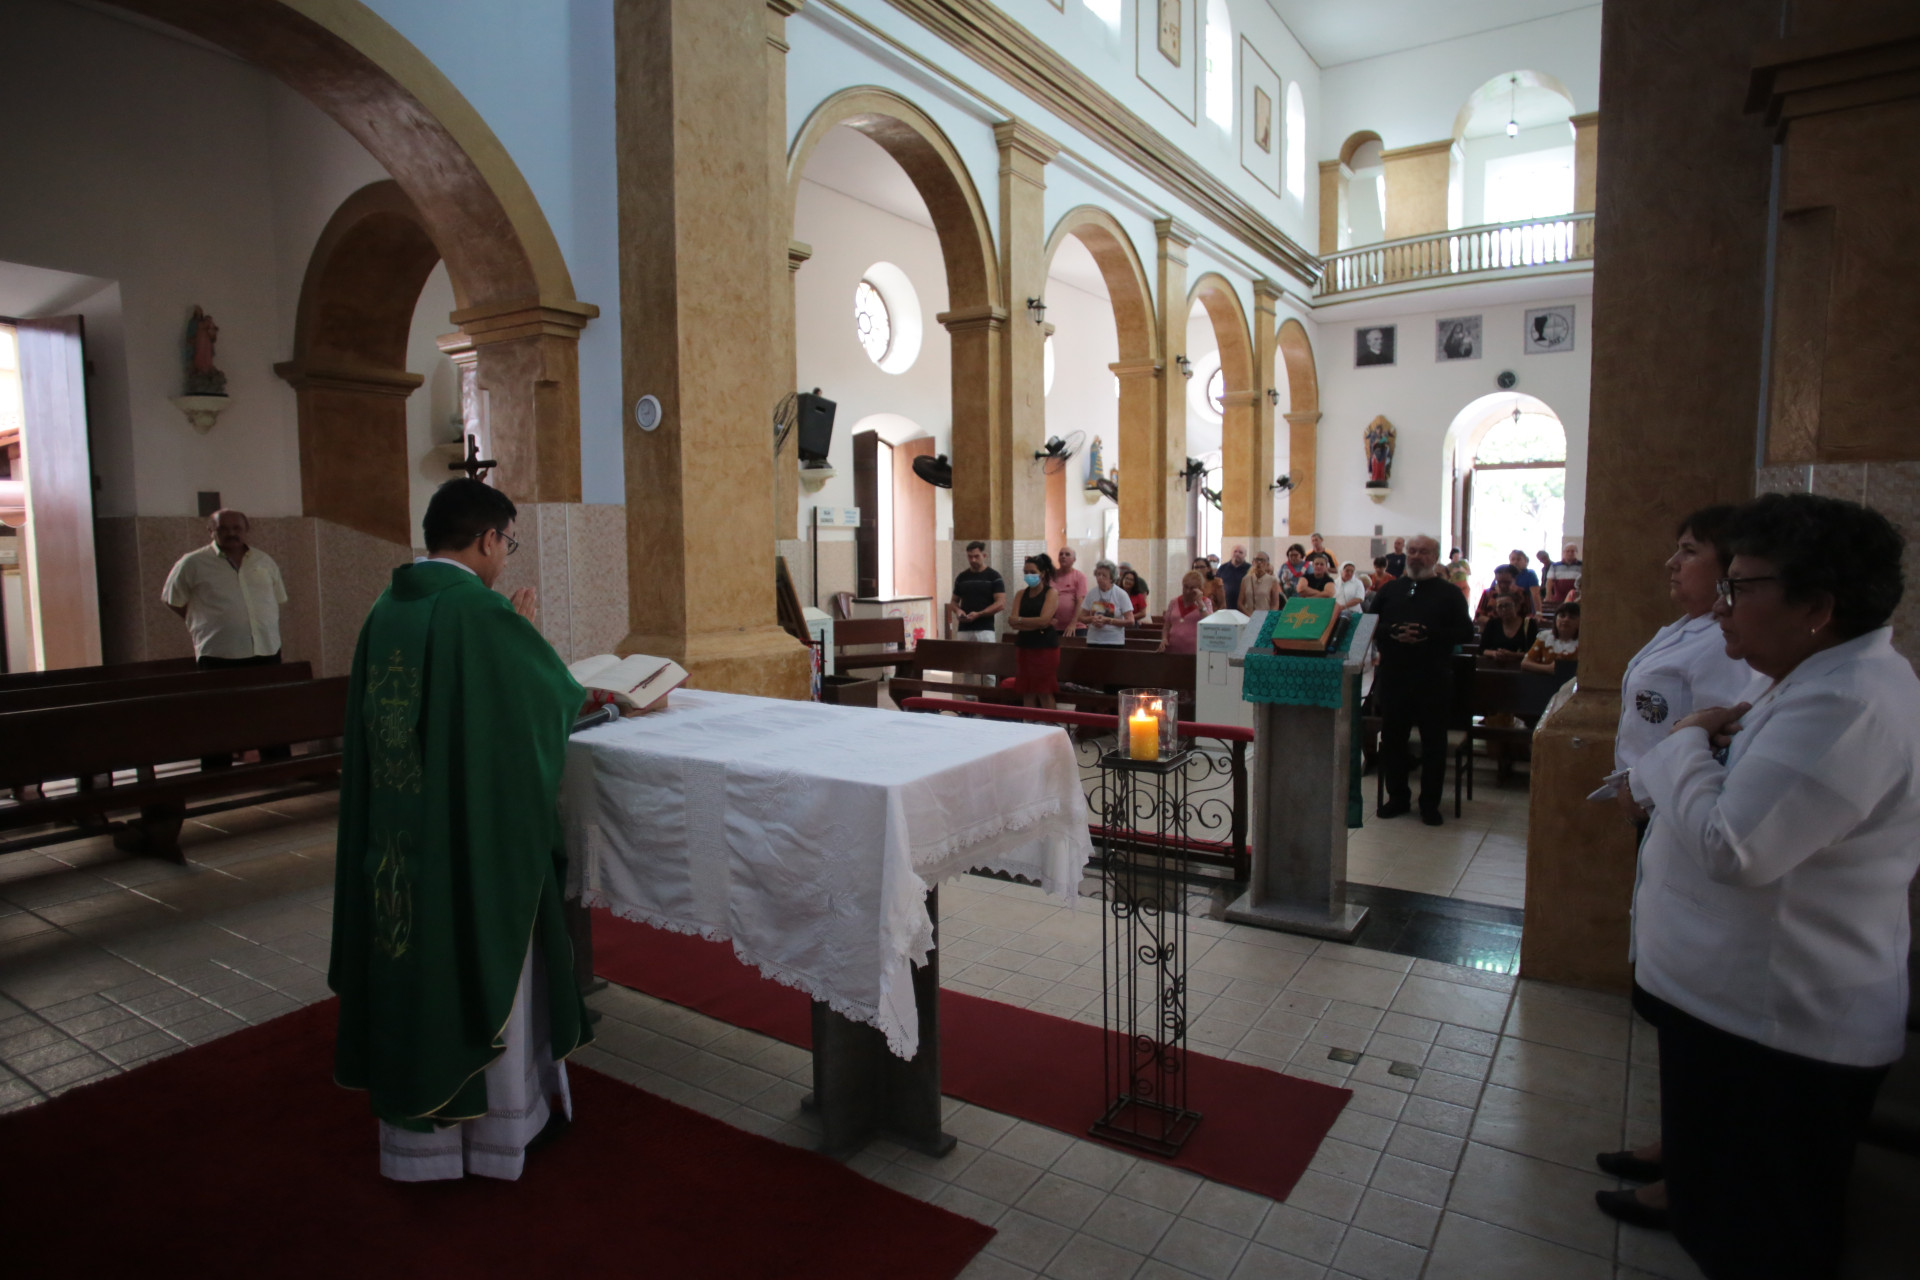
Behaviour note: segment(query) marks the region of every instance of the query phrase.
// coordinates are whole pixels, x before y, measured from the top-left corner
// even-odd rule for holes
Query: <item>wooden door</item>
[[[935,527],[935,487],[912,473],[913,458],[934,456],[934,440],[928,437],[897,444],[892,449],[894,595],[935,596],[937,576],[934,559]]]
[[[855,499],[860,515],[855,537],[856,549],[856,596],[873,597],[879,595],[879,546],[878,457],[879,439],[876,431],[864,431],[853,435],[854,481]]]
[[[1046,462],[1045,487],[1045,520],[1043,537],[1046,551],[1057,560],[1059,549],[1066,543],[1066,484],[1068,463],[1064,460]]]
[[[81,317],[71,316],[17,321],[23,408],[22,456],[27,484],[27,519],[21,551],[27,611],[33,620],[35,668],[42,670],[99,665],[102,660],[94,538],[94,516],[85,396]]]

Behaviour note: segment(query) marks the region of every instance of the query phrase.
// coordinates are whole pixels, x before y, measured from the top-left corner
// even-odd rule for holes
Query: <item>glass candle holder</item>
[[[1174,689],[1124,689],[1119,695],[1119,710],[1123,752],[1132,760],[1151,761],[1167,759],[1175,754],[1177,746],[1178,693]]]

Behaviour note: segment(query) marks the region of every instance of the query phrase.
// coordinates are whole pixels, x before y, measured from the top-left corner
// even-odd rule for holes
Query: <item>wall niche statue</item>
[[[1367,478],[1365,486],[1369,496],[1378,502],[1386,497],[1391,488],[1391,474],[1396,444],[1396,430],[1384,416],[1378,416],[1365,428],[1364,437],[1367,466]]]

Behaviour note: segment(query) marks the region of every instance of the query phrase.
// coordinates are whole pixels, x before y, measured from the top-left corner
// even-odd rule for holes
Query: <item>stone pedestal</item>
[[[1358,701],[1361,669],[1376,619],[1362,616],[1349,647],[1341,708],[1255,704],[1256,742],[1249,773],[1253,799],[1252,868],[1248,891],[1226,909],[1227,920],[1340,941],[1351,941],[1365,924],[1368,909],[1345,902],[1352,709]]]

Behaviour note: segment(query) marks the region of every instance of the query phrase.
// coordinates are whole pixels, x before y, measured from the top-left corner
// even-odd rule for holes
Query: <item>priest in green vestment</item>
[[[491,589],[514,549],[515,507],[504,494],[474,479],[454,479],[435,492],[422,525],[429,556],[397,570],[361,630],[352,669],[342,771],[330,985],[340,998],[335,1078],[342,1086],[367,1090],[379,1124],[382,1173],[405,1181],[477,1174],[517,1179],[528,1144],[550,1124],[554,1100],[570,1115],[563,1059],[590,1038],[563,913],[564,854],[557,802],[569,731],[586,698],[537,627],[531,588],[509,598]]]

